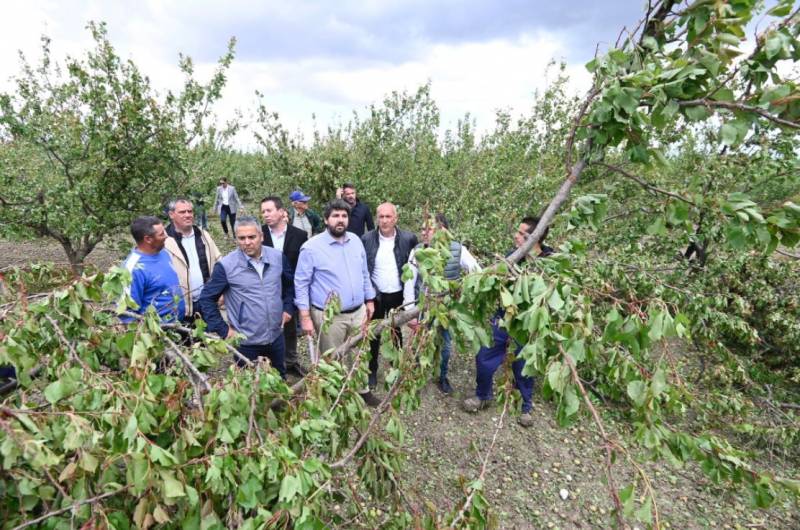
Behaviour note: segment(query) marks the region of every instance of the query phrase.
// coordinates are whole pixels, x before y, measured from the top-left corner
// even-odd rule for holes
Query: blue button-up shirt
[[[299,310],[308,310],[312,305],[323,309],[332,293],[339,297],[343,311],[357,308],[367,300],[375,299],[376,294],[369,275],[365,250],[361,241],[354,233],[346,232],[343,241],[337,241],[326,231],[310,239],[301,247],[295,277],[295,304]]]

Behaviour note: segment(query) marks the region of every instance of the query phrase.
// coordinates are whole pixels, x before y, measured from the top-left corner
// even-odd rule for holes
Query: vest
[[[241,250],[234,251],[223,258],[220,262],[225,271],[229,287],[224,294],[228,317],[232,327],[246,336],[243,345],[265,345],[271,343],[280,336],[283,309],[282,290],[283,255],[273,248],[262,246],[263,277],[259,278],[258,273]]]
[[[453,240],[450,243],[450,257],[445,264],[443,274],[446,279],[451,281],[459,279],[461,276],[462,271],[460,263],[462,246],[460,242]],[[415,298],[419,300],[419,296],[422,285],[421,275],[419,273],[416,279],[414,291],[415,291]],[[415,249],[423,248],[424,244],[420,244],[415,247]]]

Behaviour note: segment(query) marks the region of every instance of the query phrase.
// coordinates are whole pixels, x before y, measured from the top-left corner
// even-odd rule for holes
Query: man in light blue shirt
[[[350,209],[349,205],[341,199],[336,199],[327,205],[324,212],[324,219],[327,226],[325,231],[309,240],[301,247],[295,277],[295,304],[299,310],[301,329],[310,336],[319,331],[319,344],[322,351],[336,348],[345,342],[346,338],[367,324],[374,311],[374,299],[376,294],[370,278],[365,249],[359,237],[347,231]],[[334,317],[326,333],[321,330],[324,319],[324,310],[331,298],[337,298],[341,311]],[[361,395],[369,406],[376,406],[379,402],[368,390]]]

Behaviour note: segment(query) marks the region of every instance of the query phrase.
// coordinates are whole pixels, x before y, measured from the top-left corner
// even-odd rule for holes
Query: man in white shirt
[[[412,250],[408,261],[412,277],[405,282],[403,290],[403,306],[408,309],[413,306],[414,301],[418,300],[420,292],[423,286],[419,276],[418,267],[414,257],[417,250],[430,245],[434,235],[439,229],[449,229],[449,223],[443,214],[437,213],[433,221],[427,220],[423,226],[422,235],[423,243]],[[462,274],[481,270],[480,266],[477,261],[464,245],[454,239],[450,244],[450,257],[445,264],[443,275],[447,280],[458,280]],[[443,393],[450,394],[453,390],[448,378],[449,359],[452,351],[452,340],[449,331],[442,327],[441,332],[443,342],[438,386]],[[419,324],[418,319],[413,319],[408,324],[411,329],[416,330]]]
[[[378,227],[366,233],[362,237],[367,257],[368,268],[372,283],[377,293],[375,313],[373,319],[384,319],[391,310],[400,307],[403,301],[403,285],[401,279],[403,266],[407,263],[411,250],[419,243],[413,233],[396,228],[398,217],[397,208],[392,204],[387,202],[380,205],[376,211],[378,222]],[[380,348],[380,337],[375,337],[370,344],[371,353],[369,383],[373,389],[377,384],[378,363]],[[399,329],[395,328],[391,331],[396,339],[395,343],[400,345],[402,336]]]
[[[229,235],[228,227],[225,220],[230,219],[231,234],[234,228],[237,214],[242,205],[235,187],[229,185],[226,178],[221,178],[217,189],[214,210],[220,216],[220,220],[226,239]]]
[[[178,275],[185,301],[186,311],[185,317],[190,320],[199,309],[196,303],[200,296],[204,285],[208,280],[215,264],[220,258],[220,253],[209,233],[194,224],[194,214],[192,201],[185,198],[178,198],[171,201],[168,206],[168,212],[171,222],[166,228],[167,238],[164,248],[169,253],[173,267]]]
[[[261,202],[260,207],[263,221],[262,230],[264,246],[275,248],[286,256],[293,274],[297,266],[301,246],[307,241],[308,237],[305,231],[288,224],[286,212],[282,200],[276,196],[267,196]],[[297,312],[293,311],[290,319],[283,328],[286,349],[285,356],[286,371],[298,377],[306,376],[306,370],[298,360],[297,351]]]

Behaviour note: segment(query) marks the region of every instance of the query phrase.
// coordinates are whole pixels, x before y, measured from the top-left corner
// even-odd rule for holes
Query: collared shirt
[[[201,293],[204,283],[195,241],[195,235],[193,229],[190,235],[182,235],[181,242],[186,253],[188,262],[189,276],[189,284],[190,294],[192,301],[197,301]]]
[[[300,229],[305,231],[310,239],[313,235],[312,231],[313,229],[312,224],[308,217],[305,213],[301,214],[295,210],[295,214],[293,220],[293,226]]]
[[[133,311],[142,315],[149,305],[153,305],[163,321],[178,321],[185,313],[185,303],[177,274],[173,267],[169,253],[163,249],[155,254],[145,254],[134,248],[125,260],[124,267],[131,273],[132,279],[127,291],[139,307]],[[122,321],[131,321],[128,316]]]
[[[248,256],[247,258],[249,263],[251,264],[256,271],[258,273],[259,277],[263,279],[263,275],[264,263],[261,255],[257,258],[252,258]]]
[[[295,304],[299,310],[308,310],[312,305],[323,309],[330,296],[334,295],[339,297],[342,310],[350,310],[358,307],[366,301],[374,299],[376,294],[371,282],[367,264],[366,252],[360,239],[350,232],[346,232],[343,241],[335,240],[327,230],[308,240],[301,248],[295,278]]]
[[[277,233],[270,228],[269,229],[273,245],[273,249],[274,248],[282,253],[283,251],[284,244],[287,231],[287,227],[284,227],[283,232]]]
[[[402,286],[399,279],[400,278],[394,253],[395,239],[397,234],[396,229],[394,233],[391,237],[384,237],[379,231],[379,246],[375,258],[375,262],[371,278],[378,291],[382,293],[396,293],[402,290]]]
[[[222,204],[225,205],[229,205],[229,199],[230,191],[229,187],[222,187],[221,194],[222,200]]]

